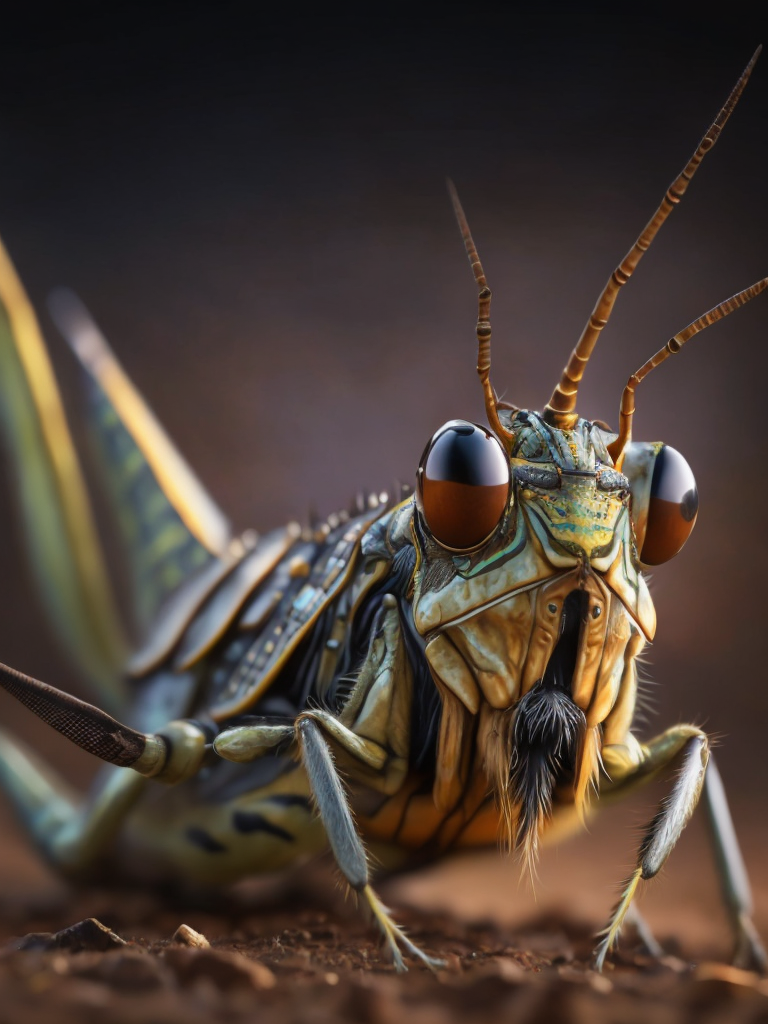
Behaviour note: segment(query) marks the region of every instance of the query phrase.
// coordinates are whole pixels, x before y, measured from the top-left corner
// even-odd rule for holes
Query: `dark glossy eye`
[[[694,476],[686,460],[673,448],[663,445],[655,458],[648,502],[647,525],[640,555],[640,561],[647,565],[657,565],[666,562],[679,552],[687,540],[694,526],[698,509],[698,494]]]
[[[422,456],[417,476],[417,500],[429,531],[440,544],[450,549],[466,551],[478,546],[491,535],[498,524],[506,506],[509,490],[510,471],[508,458],[497,439],[486,428],[461,420],[452,420],[438,430],[428,444]]]

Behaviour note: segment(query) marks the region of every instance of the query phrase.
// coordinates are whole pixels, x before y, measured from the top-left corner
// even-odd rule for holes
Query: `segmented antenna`
[[[654,369],[662,363],[671,355],[676,354],[689,339],[712,324],[728,315],[751,300],[768,287],[768,278],[764,278],[711,309],[674,336],[664,346],[630,377],[622,395],[618,436],[607,448],[616,468],[620,470],[625,449],[631,438],[633,416],[635,409],[634,394],[638,384]]]
[[[491,428],[502,438],[510,438],[514,436],[502,426],[498,413],[498,401],[495,391],[490,383],[491,345],[490,306],[492,293],[489,287],[461,204],[455,186],[449,178],[447,184],[456,217],[462,236],[469,261],[479,289],[478,302],[478,318],[476,328],[478,343],[478,355],[477,370],[483,388],[486,412]]]
[[[592,312],[580,338],[544,411],[544,419],[555,426],[566,429],[571,428],[577,419],[576,408],[577,392],[584,370],[602,330],[606,326],[620,289],[629,279],[662,225],[685,193],[692,178],[707,152],[713,147],[744,89],[762,48],[759,45],[717,116],[708,129],[690,160],[668,189],[659,207],[632,247],[610,277]]]

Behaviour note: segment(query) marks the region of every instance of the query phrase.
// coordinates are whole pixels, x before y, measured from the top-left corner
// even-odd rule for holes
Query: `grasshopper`
[[[412,492],[370,498],[322,522],[236,536],[127,377],[98,328],[71,292],[54,295],[51,313],[83,366],[88,414],[131,564],[135,612],[146,633],[129,656],[98,541],[88,496],[35,314],[5,250],[0,250],[0,343],[5,419],[32,556],[52,622],[98,695],[98,707],[2,665],[2,687],[65,737],[107,763],[86,800],[78,801],[38,756],[5,731],[0,736],[0,784],[48,862],[70,878],[180,879],[207,886],[277,869],[329,847],[346,882],[368,905],[396,967],[405,968],[404,953],[436,969],[441,963],[412,943],[372,887],[369,850],[384,864],[399,865],[502,840],[532,866],[541,840],[579,826],[598,798],[615,801],[660,775],[669,779],[669,792],[644,832],[635,866],[594,954],[598,970],[614,946],[640,883],[658,874],[702,795],[735,936],[737,962],[766,969],[766,956],[752,921],[749,885],[707,735],[692,725],[677,725],[646,741],[635,735],[639,654],[655,635],[655,614],[643,570],[668,561],[683,547],[695,523],[698,501],[694,473],[673,447],[631,439],[635,392],[644,378],[692,337],[766,289],[766,278],[721,303],[681,331],[629,378],[621,399],[618,431],[576,413],[579,382],[619,294],[729,118],[750,76],[758,51],[649,222],[608,281],[542,413],[500,402],[490,379],[490,290],[456,190],[449,190],[478,290],[478,367],[489,426],[451,419],[426,443]]]

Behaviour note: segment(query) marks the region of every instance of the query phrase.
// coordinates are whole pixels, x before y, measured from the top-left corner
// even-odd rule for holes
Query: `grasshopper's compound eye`
[[[665,445],[659,449],[655,459],[648,501],[647,525],[640,555],[640,561],[647,565],[656,565],[664,563],[676,555],[683,547],[693,529],[698,511],[698,493],[693,472],[684,457],[673,448]]]
[[[427,445],[421,459],[417,476],[417,501],[428,529],[437,542],[451,550],[466,551],[481,545],[495,530],[504,512],[509,494],[510,470],[508,458],[497,439],[484,427],[462,420],[451,420],[437,431]]]

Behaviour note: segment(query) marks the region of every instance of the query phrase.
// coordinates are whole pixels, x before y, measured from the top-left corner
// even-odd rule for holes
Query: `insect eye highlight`
[[[481,545],[495,530],[506,508],[509,492],[510,468],[507,456],[497,439],[484,427],[462,420],[452,420],[439,429],[429,441],[421,458],[417,476],[416,499],[428,530],[439,544],[452,550],[467,551]]]
[[[693,472],[684,457],[672,447],[665,445],[660,450],[654,464],[648,504],[647,525],[640,555],[640,561],[647,565],[659,565],[669,560],[681,550],[693,529],[698,511],[698,493]]]

